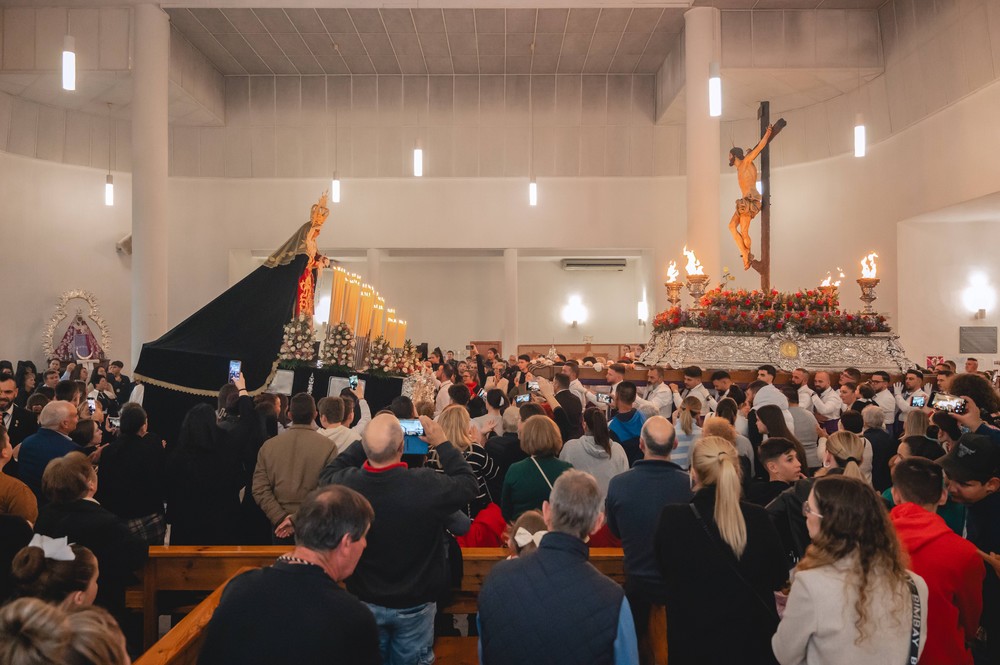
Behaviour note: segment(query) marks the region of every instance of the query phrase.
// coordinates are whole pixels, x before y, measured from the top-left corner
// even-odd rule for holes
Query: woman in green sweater
[[[548,500],[552,487],[559,476],[565,471],[572,468],[571,464],[557,459],[562,443],[559,429],[555,422],[545,415],[535,415],[524,422],[520,436],[520,444],[523,451],[531,457],[511,465],[506,474],[502,488],[501,507],[504,518],[509,522],[513,522],[526,510],[540,510],[544,501]]]

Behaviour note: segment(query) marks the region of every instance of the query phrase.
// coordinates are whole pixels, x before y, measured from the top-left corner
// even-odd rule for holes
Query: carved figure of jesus
[[[736,168],[739,186],[743,197],[736,201],[736,209],[729,223],[729,229],[740,252],[745,270],[749,269],[753,259],[749,229],[752,221],[761,211],[761,196],[756,187],[758,171],[754,161],[770,140],[773,130],[773,125],[769,125],[757,145],[745,156],[742,148],[736,147],[730,150],[729,165]]]

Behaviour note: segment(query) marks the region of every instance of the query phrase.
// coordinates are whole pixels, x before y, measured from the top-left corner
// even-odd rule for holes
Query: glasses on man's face
[[[813,510],[808,501],[803,503],[802,512],[804,517],[808,517],[810,514],[822,520],[823,516],[817,512]]]

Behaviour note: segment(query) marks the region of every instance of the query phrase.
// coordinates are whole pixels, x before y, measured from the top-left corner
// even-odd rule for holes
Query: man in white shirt
[[[455,367],[447,363],[443,363],[439,366],[437,376],[441,382],[436,399],[434,417],[437,418],[446,407],[450,405],[451,401],[447,390],[454,384]]]
[[[662,368],[656,367],[651,367],[648,371],[647,377],[648,387],[645,397],[643,401],[650,404],[655,410],[657,414],[669,419],[672,413],[674,401],[672,392],[668,385],[664,384],[664,372]]]
[[[809,371],[804,368],[796,368],[791,375],[791,385],[797,390],[799,407],[811,413],[813,411],[812,400],[813,391],[809,386],[810,375]]]
[[[620,363],[613,363],[608,368],[606,372],[606,379],[610,387],[609,393],[612,397],[613,404],[618,385],[624,380],[627,369],[625,365]],[[597,401],[597,395],[594,391],[586,390],[586,400],[591,403],[603,407],[603,405]]]
[[[319,417],[322,427],[317,432],[333,441],[339,453],[344,451],[348,446],[361,438],[358,433],[347,427],[343,426],[342,422],[345,418],[345,403],[341,397],[327,397],[321,399],[318,404]]]
[[[562,367],[562,372],[570,378],[570,391],[574,393],[579,399],[582,407],[586,408],[587,396],[587,391],[585,387],[579,379],[579,364],[575,361],[571,361]]]
[[[928,406],[929,396],[922,388],[923,374],[920,370],[912,369],[906,371],[903,383],[898,382],[893,385],[893,391],[898,414],[896,422],[897,432],[902,432],[902,425],[909,412]],[[922,397],[921,404],[913,405],[914,397]]]
[[[884,371],[876,371],[871,374],[870,381],[872,387],[875,391],[874,401],[881,409],[883,413],[883,422],[891,426],[895,419],[895,414],[896,404],[895,399],[890,389],[890,375]]]
[[[979,365],[977,358],[969,357],[965,362],[965,373],[977,373]]]
[[[685,389],[681,392],[675,384],[671,384],[671,389],[673,393],[673,400],[675,408],[680,409],[684,400],[689,396],[697,397],[701,401],[702,407],[701,414],[705,415],[715,410],[717,403],[702,382],[702,371],[700,367],[690,366],[683,370],[683,380]]]
[[[814,378],[815,391],[811,398],[811,402],[819,422],[838,419],[841,413],[842,403],[839,392],[831,387],[830,373],[826,371],[817,371]]]

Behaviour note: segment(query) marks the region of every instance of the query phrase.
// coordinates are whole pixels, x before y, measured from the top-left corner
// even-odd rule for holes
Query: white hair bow
[[[59,561],[75,561],[76,555],[68,543],[68,537],[56,538],[52,538],[39,534],[35,534],[29,544],[29,547],[37,547],[43,550],[44,558]]]
[[[519,548],[523,548],[531,542],[535,543],[536,547],[540,546],[541,538],[548,532],[545,530],[538,531],[533,534],[529,532],[523,527],[519,527],[515,533],[514,539]]]

